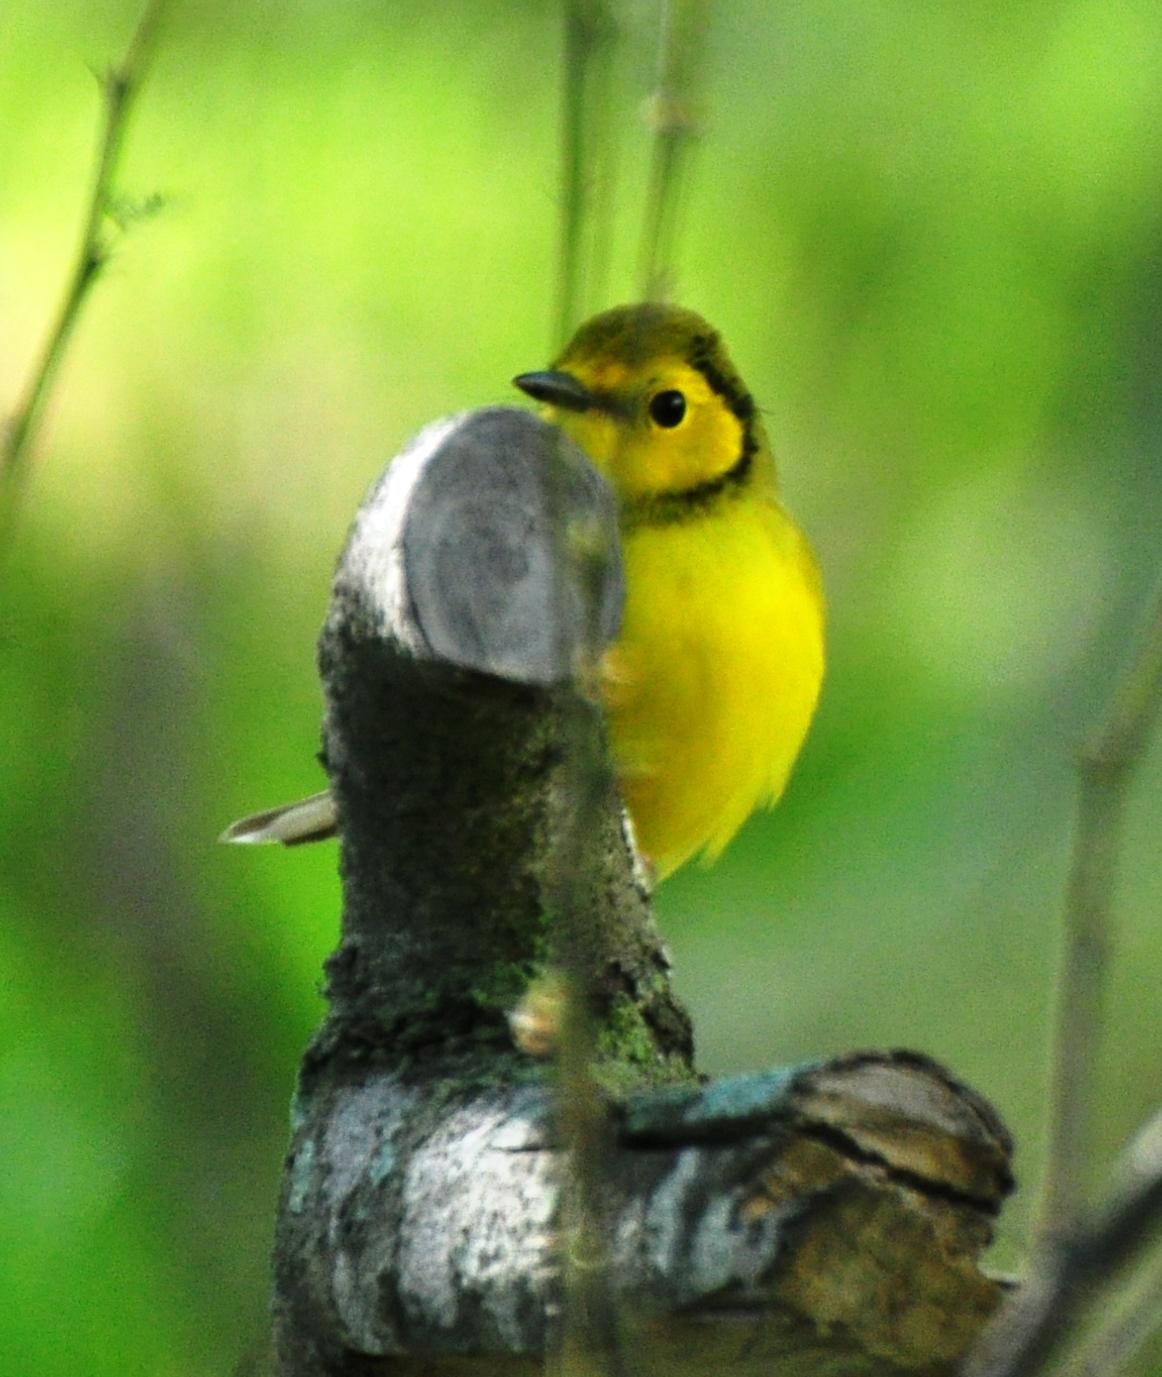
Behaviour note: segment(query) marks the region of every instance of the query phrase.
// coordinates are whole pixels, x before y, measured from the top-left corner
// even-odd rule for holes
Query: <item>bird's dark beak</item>
[[[522,374],[513,379],[513,384],[538,401],[569,410],[580,412],[586,411],[597,405],[597,399],[577,378],[566,372],[549,370]]]

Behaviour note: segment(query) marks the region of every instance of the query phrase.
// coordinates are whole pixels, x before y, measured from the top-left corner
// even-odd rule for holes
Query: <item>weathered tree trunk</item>
[[[534,1372],[560,1332],[568,1151],[557,1124],[552,1065],[516,1047],[508,1018],[529,992],[543,991],[559,942],[552,908],[555,849],[573,807],[564,719],[599,738],[600,715],[573,687],[601,639],[613,635],[621,596],[615,513],[607,490],[574,448],[529,414],[497,407],[429,427],[394,464],[362,507],[339,565],[319,653],[326,694],[325,757],[339,806],[345,902],[341,945],[328,964],[329,1017],[304,1058],[277,1224],[274,1303],[279,1361],[286,1377],[329,1374]],[[690,1022],[669,987],[668,967],[612,785],[606,781],[574,866],[569,953],[588,992],[596,1040],[595,1077],[608,1101],[609,1131],[600,1187],[610,1281],[625,1372],[881,1373],[950,1371],[1000,1297],[976,1264],[1009,1183],[1007,1134],[985,1103],[933,1064],[912,1054],[873,1054],[704,1085],[693,1074]]]

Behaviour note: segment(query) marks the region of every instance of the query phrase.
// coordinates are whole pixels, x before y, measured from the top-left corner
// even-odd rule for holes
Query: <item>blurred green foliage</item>
[[[213,838],[234,815],[317,788],[318,696],[312,656],[332,562],[362,491],[408,434],[435,414],[512,396],[507,379],[547,361],[554,278],[559,21],[553,5],[481,2],[445,12],[416,1],[175,2],[130,134],[120,189],[132,199],[163,193],[165,209],[128,235],[88,307],[54,398],[0,604],[0,1367],[15,1374],[226,1374],[263,1346],[270,1228],[296,1059],[320,1014],[319,968],[337,933],[335,851],[227,852]],[[657,898],[708,1071],[744,1068],[869,1045],[913,1045],[941,1057],[995,1101],[1017,1133],[1022,1194],[1002,1223],[1001,1262],[1018,1259],[1041,1164],[1047,1023],[1072,793],[1071,755],[1124,657],[1162,556],[1162,8],[1146,0],[773,4],[753,0],[716,9],[706,62],[706,130],[693,162],[678,266],[679,297],[718,323],[769,415],[789,502],[816,539],[831,595],[831,662],[822,712],[784,805],[750,823],[719,866],[678,875]],[[13,401],[63,281],[86,191],[98,104],[92,75],[124,44],[136,13],[132,0],[11,0],[0,13],[0,407]],[[1093,1184],[1162,1088],[1159,749],[1139,776],[1124,863]],[[639,111],[652,64],[648,6],[626,5],[613,112],[621,174],[607,285],[586,308],[631,297],[647,145]]]

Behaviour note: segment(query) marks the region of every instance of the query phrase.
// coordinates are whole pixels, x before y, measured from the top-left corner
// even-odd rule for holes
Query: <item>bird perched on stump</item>
[[[824,672],[823,594],[811,546],[778,499],[773,456],[755,404],[716,332],[695,313],[663,304],[639,304],[609,310],[584,323],[549,370],[522,374],[514,380],[575,441],[610,484],[617,498],[626,590],[621,629],[602,661],[600,695],[607,715],[615,772],[642,853],[661,879],[697,853],[714,859],[756,807],[778,800],[810,725]],[[328,835],[336,828],[333,800],[328,793],[240,821],[225,833],[226,840],[296,843]]]

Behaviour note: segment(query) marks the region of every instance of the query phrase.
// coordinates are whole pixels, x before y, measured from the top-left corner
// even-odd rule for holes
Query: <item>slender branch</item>
[[[1060,1360],[1075,1333],[1076,1325],[1086,1311],[1101,1304],[1115,1283],[1118,1273],[1156,1239],[1162,1227],[1162,1109],[1143,1128],[1120,1160],[1113,1199],[1068,1239],[1042,1249],[1025,1284],[998,1318],[965,1368],[962,1377],[1039,1377]]]
[[[1125,1304],[1096,1328],[1083,1345],[1060,1369],[1059,1377],[1113,1377],[1130,1363],[1144,1344],[1162,1327],[1162,1257],[1154,1256]]]
[[[1064,945],[1055,1041],[1049,1155],[1036,1235],[1039,1248],[1051,1248],[1071,1234],[1084,1200],[1084,1173],[1092,1148],[1093,1075],[1100,1033],[1112,903],[1128,788],[1162,705],[1162,591],[1160,587],[1139,650],[1116,685],[1104,717],[1081,751],[1078,819],[1065,901]]]
[[[612,1281],[612,1233],[606,1187],[614,1144],[612,1125],[593,1070],[599,1051],[592,1007],[590,937],[578,904],[585,836],[592,831],[608,794],[609,768],[599,714],[578,701],[562,718],[560,733],[564,778],[565,813],[553,855],[547,887],[555,922],[561,1020],[556,1032],[559,1113],[563,1137],[569,1148],[569,1183],[564,1197],[563,1240],[564,1313],[560,1344],[551,1369],[559,1375],[605,1373],[615,1377],[627,1370],[620,1340],[621,1323]],[[607,65],[612,26],[605,0],[565,0],[566,29],[562,113],[559,271],[554,350],[570,335],[579,317],[586,273],[601,256],[598,241],[588,243],[602,145],[600,126],[607,102],[598,99],[598,82]],[[567,544],[577,538],[559,519],[564,510],[557,481],[551,477],[548,494],[559,569],[569,567]],[[596,617],[597,599],[589,596],[587,645],[592,657],[582,674],[594,674],[602,647]],[[605,572],[594,565],[591,574],[594,592]],[[610,207],[606,201],[602,208],[608,223]]]
[[[613,1144],[611,1125],[593,1070],[598,1051],[585,946],[588,938],[576,902],[583,837],[591,831],[606,793],[608,773],[599,718],[574,711],[563,722],[561,731],[569,805],[555,853],[549,888],[555,914],[563,1003],[558,1045],[559,1109],[564,1137],[570,1152],[570,1178],[565,1200],[564,1323],[556,1369],[560,1374],[605,1372],[614,1377],[626,1370],[619,1335],[622,1326],[611,1277],[612,1238],[605,1190]],[[567,4],[562,143],[561,239],[557,334],[562,341],[575,326],[582,289],[585,230],[592,208],[599,111],[593,98],[598,56],[610,26],[601,0],[573,0]],[[653,277],[656,250],[668,250],[672,228],[672,197],[685,131],[679,119],[660,120],[645,233],[649,247],[648,274]],[[690,57],[688,26],[665,23],[658,108],[677,112],[687,91]],[[556,522],[559,567],[567,567],[564,545],[572,535]],[[601,649],[591,617],[593,666]],[[561,511],[554,494],[550,505]]]
[[[654,131],[654,141],[640,254],[640,278],[644,300],[660,299],[666,296],[673,279],[673,251],[683,174],[692,142],[698,131],[696,88],[707,29],[705,0],[662,0],[657,87],[649,105]]]
[[[622,1353],[621,1326],[613,1278],[613,1223],[606,1188],[614,1146],[613,1124],[593,1071],[598,1052],[596,1028],[591,1009],[593,993],[585,976],[584,927],[573,896],[579,888],[575,872],[580,863],[579,837],[597,821],[605,794],[601,786],[601,762],[585,749],[589,734],[582,723],[566,736],[565,749],[581,756],[567,775],[573,799],[572,815],[558,847],[560,859],[550,886],[557,891],[557,944],[564,997],[557,1055],[557,1107],[563,1139],[569,1147],[569,1180],[563,1197],[562,1260],[564,1311],[560,1345],[551,1369],[561,1377],[623,1377],[627,1370]]]
[[[1162,707],[1162,585],[1156,593],[1139,648],[1113,689],[1105,714],[1081,751],[1078,819],[1065,902],[1063,963],[1057,1018],[1048,1164],[1028,1279],[998,1319],[964,1369],[964,1377],[1037,1377],[1064,1355],[1083,1313],[1111,1289],[1116,1275],[1162,1228],[1162,1111],[1144,1127],[1121,1161],[1120,1185],[1110,1203],[1095,1217],[1084,1209],[1084,1175],[1092,1150],[1093,1069],[1099,1040],[1112,903],[1129,784]],[[1144,1330],[1140,1317],[1108,1341],[1124,1351]]]
[[[585,229],[590,213],[599,143],[598,126],[602,111],[594,95],[602,58],[613,30],[605,0],[566,0],[562,98],[560,220],[558,295],[555,311],[553,353],[577,325],[585,271]]]
[[[582,881],[586,859],[586,839],[596,832],[610,793],[610,770],[602,717],[598,706],[574,694],[565,704],[558,729],[562,763],[562,817],[549,860],[545,896],[554,920],[553,956],[561,983],[561,1025],[557,1032],[558,1110],[563,1138],[569,1149],[569,1179],[563,1202],[563,1252],[564,1316],[555,1367],[558,1377],[624,1376],[619,1317],[612,1278],[612,1225],[607,1187],[614,1144],[613,1125],[594,1071],[599,1052],[594,1012],[593,933],[585,918]],[[565,570],[580,565],[584,623],[579,670],[583,682],[595,680],[605,641],[601,628],[600,590],[608,580],[607,554],[593,533],[571,528],[566,516],[563,464],[551,464],[546,492],[555,554],[555,619],[563,637],[569,622]]]
[[[54,319],[21,396],[0,434],[0,551],[7,547],[18,509],[32,445],[54,379],[90,289],[109,258],[109,246],[104,237],[104,222],[110,211],[114,181],[132,106],[139,91],[165,0],[147,0],[124,55],[101,79],[103,110],[89,196],[75,260]]]
[[[611,1124],[592,1071],[598,1048],[584,947],[587,936],[578,904],[584,835],[591,832],[607,796],[608,769],[598,714],[578,702],[568,706],[558,729],[563,766],[564,814],[547,876],[547,896],[555,922],[558,984],[549,997],[556,1003],[559,1024],[548,1032],[557,1054],[558,1110],[563,1138],[569,1147],[569,1179],[562,1206],[564,1312],[559,1345],[549,1368],[559,1377],[604,1371],[615,1377],[622,1373],[617,1309],[610,1280],[611,1235],[602,1188],[612,1144]],[[553,347],[554,354],[576,326],[584,276],[585,234],[594,182],[597,110],[592,96],[599,58],[611,29],[604,0],[566,0],[562,103],[559,271]],[[558,571],[569,567],[567,544],[574,535],[566,529],[559,467],[550,464],[546,493]],[[592,672],[602,648],[596,620],[596,598],[587,598],[585,646],[592,662],[582,672]],[[558,626],[566,626],[564,580],[555,584]]]

